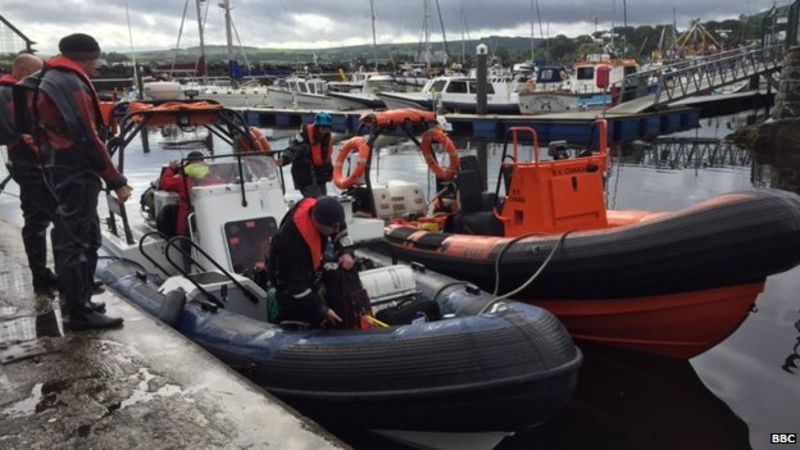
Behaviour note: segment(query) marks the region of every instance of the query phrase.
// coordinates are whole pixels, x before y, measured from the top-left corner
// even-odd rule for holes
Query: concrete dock
[[[345,448],[344,444],[318,426],[227,367],[200,348],[110,292],[94,297],[107,303],[109,313],[126,319],[123,329],[63,334],[57,296],[37,295],[33,293],[18,226],[0,220],[0,379],[0,448],[265,448],[306,449]]]

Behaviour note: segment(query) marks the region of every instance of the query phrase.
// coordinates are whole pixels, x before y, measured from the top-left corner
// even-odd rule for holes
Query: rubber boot
[[[58,279],[56,275],[49,269],[45,269],[44,271],[38,273],[34,273],[32,281],[33,287],[35,292],[41,292],[50,290],[58,287]]]
[[[80,308],[71,308],[68,319],[65,324],[71,331],[80,331],[96,329],[103,329],[116,328],[122,326],[123,322],[122,318],[108,316],[104,314],[96,312],[84,306]]]

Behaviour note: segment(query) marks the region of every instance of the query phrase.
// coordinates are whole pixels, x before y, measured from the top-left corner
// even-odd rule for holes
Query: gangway
[[[673,102],[758,76],[769,75],[779,70],[782,64],[785,46],[782,42],[766,46],[757,45],[728,51],[699,58],[691,59],[626,76],[622,82],[620,99],[630,99],[610,109],[607,112],[628,113],[641,113],[658,106]]]

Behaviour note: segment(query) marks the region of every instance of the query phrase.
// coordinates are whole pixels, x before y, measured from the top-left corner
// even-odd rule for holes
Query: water
[[[578,389],[572,402],[551,421],[535,429],[519,431],[503,440],[498,449],[577,449],[600,448],[627,449],[708,449],[769,448],[769,432],[800,432],[800,354],[800,268],[768,278],[765,292],[757,299],[757,308],[733,335],[709,351],[688,361],[678,361],[610,348],[581,345],[585,358]],[[615,209],[671,210],[684,207],[723,193],[757,187],[773,187],[800,192],[800,155],[772,149],[732,150],[725,154],[689,154],[635,145],[616,150],[608,188],[608,204]],[[418,183],[430,194],[435,190],[420,154],[407,141],[385,142],[372,167],[373,182],[401,179]],[[169,160],[181,157],[179,151],[163,151],[154,145],[152,154],[146,155],[132,149],[128,154],[126,171],[137,194],[141,194]],[[748,122],[748,113],[702,120],[702,128],[682,133],[676,137],[723,138]],[[496,143],[477,143],[459,139],[458,145],[465,153],[476,154],[479,148],[486,147],[488,187],[495,187],[502,146]],[[358,448],[399,448],[403,447],[364,430],[333,430]],[[0,194],[0,217],[19,224],[19,214],[10,212],[17,199]],[[272,141],[274,149],[284,148],[289,141],[285,138]],[[9,187],[12,193],[17,192],[13,182]],[[287,170],[287,188],[292,189]]]

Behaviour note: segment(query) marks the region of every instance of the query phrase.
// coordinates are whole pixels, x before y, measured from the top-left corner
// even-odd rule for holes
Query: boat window
[[[470,81],[469,84],[469,89],[470,93],[477,93],[477,82],[475,81]],[[491,83],[487,83],[487,94],[494,94],[495,92],[492,84]]]
[[[542,69],[539,74],[539,81],[546,82],[555,81],[555,75],[553,69]]]
[[[590,80],[594,78],[594,67],[581,67],[577,69],[577,79],[580,80]]]
[[[272,157],[261,154],[257,154],[255,155],[242,157],[242,163],[246,180],[244,181],[256,181],[261,179],[274,180],[278,178],[278,169]]]
[[[278,231],[277,219],[273,217],[261,217],[257,218],[230,222],[224,224],[224,232],[231,265],[236,273],[242,273],[255,267],[257,263],[263,262],[268,253],[271,239]]]
[[[627,66],[625,67],[624,68],[624,75],[628,76],[626,75],[632,74],[637,72],[637,70],[636,66]]]
[[[304,93],[308,92],[305,82],[298,82],[298,92],[300,92]]]
[[[467,83],[463,81],[451,81],[447,88],[447,93],[467,93]]]
[[[447,80],[439,80],[435,82],[434,82],[431,87],[429,91],[429,92],[436,93],[441,93],[444,88],[447,82]]]

